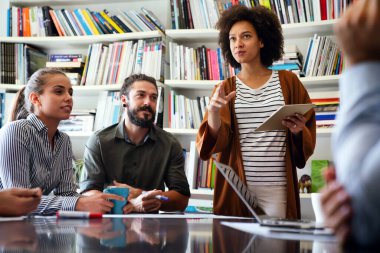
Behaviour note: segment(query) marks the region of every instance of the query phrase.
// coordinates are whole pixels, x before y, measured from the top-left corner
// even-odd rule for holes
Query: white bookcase
[[[334,20],[282,25],[285,39],[285,45],[290,44],[296,44],[305,58],[309,39],[316,33],[319,35],[333,35],[333,25],[338,21]],[[166,30],[166,37],[174,42],[190,47],[197,47],[203,45],[215,49],[217,46],[218,31],[213,29],[173,30]],[[174,90],[179,94],[192,98],[196,96],[210,96],[215,85],[221,82],[220,80],[175,80],[165,79],[164,84]],[[338,86],[339,76],[326,76],[304,77],[300,79],[312,98],[338,96]],[[317,129],[317,139],[316,148],[314,154],[307,163],[304,169],[298,171],[299,177],[305,174],[311,175],[311,160],[317,160],[321,159],[332,160],[331,150],[330,145],[332,129]],[[173,129],[167,128],[166,130],[176,135],[186,149],[189,149],[189,141],[196,139],[197,129]],[[194,189],[191,196],[198,201],[194,203],[207,205],[212,201],[213,191],[208,189]],[[307,218],[314,219],[314,214],[312,208],[309,194],[301,194],[301,206],[303,218]]]
[[[89,44],[101,42],[106,44],[114,42],[135,39],[144,39],[160,37],[167,41],[171,41],[188,46],[196,47],[204,44],[209,47],[216,48],[218,32],[214,29],[172,30],[171,25],[170,0],[110,0],[106,1],[100,0],[11,0],[7,1],[0,1],[0,42],[7,42],[24,43],[37,46],[43,49],[48,53],[79,53],[86,55]],[[6,31],[6,9],[10,6],[42,6],[47,4],[53,8],[86,8],[99,11],[105,8],[111,12],[115,12],[119,9],[123,10],[131,8],[137,9],[144,7],[153,11],[166,27],[165,35],[156,31],[109,35],[83,36],[57,37],[5,37]],[[283,25],[285,44],[296,44],[305,58],[309,39],[315,33],[322,35],[332,35],[335,20]],[[164,79],[165,93],[172,89],[179,93],[189,97],[202,96],[210,96],[213,88],[219,81],[179,80]],[[119,90],[121,85],[102,85],[98,86],[74,86],[74,109],[96,109],[98,93],[105,90]],[[323,76],[321,77],[313,77],[301,78],[302,82],[308,90],[311,96],[315,93],[319,96],[327,91],[330,97],[332,92],[338,92],[338,76]],[[309,159],[332,159],[330,145],[331,129],[317,130],[317,145],[314,155]],[[189,149],[190,140],[195,140],[197,130],[191,129],[169,129],[167,112],[164,117],[164,129],[175,135],[180,141],[185,149]],[[74,153],[77,158],[82,157],[85,144],[92,132],[69,133],[72,140]],[[198,190],[192,189],[192,204],[211,205],[213,190]],[[23,85],[0,84],[0,91],[15,91],[20,89]],[[306,173],[310,175],[310,161],[299,175]],[[169,66],[165,65],[165,77],[169,77]],[[165,110],[168,110],[168,96],[165,96]],[[310,201],[307,196],[302,196],[302,200]]]

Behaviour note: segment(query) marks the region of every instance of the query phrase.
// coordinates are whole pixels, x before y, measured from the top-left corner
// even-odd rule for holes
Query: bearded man
[[[119,187],[128,187],[130,191],[128,202],[123,209],[124,213],[137,212],[182,211],[186,208],[190,195],[189,187],[184,170],[184,158],[182,148],[177,139],[169,133],[154,125],[155,114],[158,97],[157,85],[154,78],[141,74],[135,74],[126,78],[121,89],[121,100],[124,110],[124,118],[118,123],[98,131],[91,136],[85,147],[83,180],[80,184],[81,192],[87,195],[100,194],[105,187],[112,185]]]

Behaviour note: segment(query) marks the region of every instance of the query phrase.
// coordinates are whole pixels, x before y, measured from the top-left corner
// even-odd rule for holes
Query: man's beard
[[[155,112],[150,106],[146,105],[143,106],[138,108],[130,110],[131,109],[127,109],[127,113],[129,118],[132,123],[140,127],[145,128],[149,128],[153,125]],[[151,113],[152,115],[152,116],[149,120],[149,116],[145,114],[144,113],[144,118],[142,119],[137,116],[137,113],[140,111],[147,111]]]

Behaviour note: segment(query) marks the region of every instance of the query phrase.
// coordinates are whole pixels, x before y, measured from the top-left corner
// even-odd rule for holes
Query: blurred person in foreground
[[[321,203],[326,217],[326,225],[333,229],[339,241],[344,244],[348,242],[364,246],[372,246],[379,243],[378,238],[380,234],[380,197],[378,183],[380,179],[380,116],[379,112],[380,106],[380,19],[380,2],[376,0],[361,0],[351,5],[335,27],[335,31],[340,47],[345,55],[348,65],[340,81],[340,97],[341,103],[336,127],[333,137],[333,150],[336,169],[329,168],[324,174],[328,184],[322,191]]]

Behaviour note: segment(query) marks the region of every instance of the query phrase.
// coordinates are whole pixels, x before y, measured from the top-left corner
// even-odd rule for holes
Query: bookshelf
[[[0,32],[0,42],[25,43],[42,48],[48,53],[80,53],[86,56],[88,45],[95,43],[102,43],[107,44],[120,41],[156,38],[161,38],[167,42],[171,41],[188,46],[199,46],[204,44],[209,47],[216,48],[217,44],[218,31],[214,29],[171,29],[171,23],[170,0],[109,0],[106,7],[111,13],[121,9],[145,7],[153,11],[166,27],[165,34],[157,31],[84,36],[50,37],[5,37],[6,31],[6,14],[5,10],[11,6],[27,7],[48,5],[55,9],[64,8],[88,8],[99,11],[105,8],[103,0],[9,0],[0,2],[0,17],[1,21]],[[309,39],[316,33],[320,35],[332,35],[333,27],[337,20],[326,20],[322,21],[307,22],[282,25],[286,44],[296,44],[305,58]],[[203,96],[210,96],[213,88],[221,80],[170,80],[169,67],[166,63],[163,85],[165,89],[165,110],[168,110],[168,91],[172,90],[190,97]],[[122,85],[111,85],[79,86],[74,86],[74,109],[91,109],[96,108],[99,93],[103,91],[118,91]],[[337,91],[339,76],[313,76],[300,78],[301,81],[309,91],[309,93],[324,91]],[[314,155],[309,161],[305,169],[299,173],[301,175],[305,173],[310,174],[310,160],[315,159],[332,159],[330,145],[331,128],[317,130],[317,146]],[[168,128],[168,115],[164,114],[164,129],[176,136],[181,142],[184,148],[189,149],[189,142],[195,139],[197,129],[180,129]],[[82,156],[85,144],[92,132],[81,132],[77,133],[69,133],[72,140],[74,152],[77,158]],[[206,189],[192,189],[192,203],[210,205],[214,191]],[[0,84],[0,90],[9,91],[18,91],[23,85],[5,84]],[[308,199],[303,194],[301,199]]]
[[[285,41],[285,45],[297,45],[305,60],[307,53],[309,39],[315,34],[322,36],[329,36],[333,35],[333,26],[337,23],[337,19],[320,21],[286,24],[282,25]],[[165,33],[169,40],[180,45],[192,48],[199,47],[205,44],[207,48],[216,49],[218,36],[218,31],[214,29],[205,29],[167,29]],[[221,82],[221,80],[181,80],[165,79],[164,84],[178,94],[193,99],[197,96],[210,96],[215,85]],[[312,94],[317,93],[316,97],[322,97],[319,93],[324,91],[328,97],[338,91],[339,75],[329,75],[325,76],[313,76],[301,77],[300,80],[309,92],[311,98],[316,96]],[[332,160],[332,155],[330,147],[332,128],[319,128],[317,131],[317,139],[316,148],[314,154],[309,160],[304,169],[298,171],[299,178],[304,174],[311,174],[311,160]],[[183,143],[184,147],[189,148],[188,144],[188,140],[194,140],[197,132],[196,129],[170,129],[165,129],[178,137]],[[303,218],[314,218],[311,206],[309,194],[300,194],[301,200],[302,212]],[[208,199],[212,201],[213,191],[208,189],[197,189],[192,191],[192,197],[199,199]],[[190,138],[193,134],[193,139]]]
[[[171,88],[176,89],[189,89],[206,90],[211,92],[215,85],[221,82],[223,80],[173,80],[167,79],[165,81],[165,85]],[[300,80],[306,88],[310,88],[310,89],[314,88],[323,87],[329,88],[338,86],[339,79],[339,75],[333,75],[329,76],[319,76],[305,77],[301,77]]]

